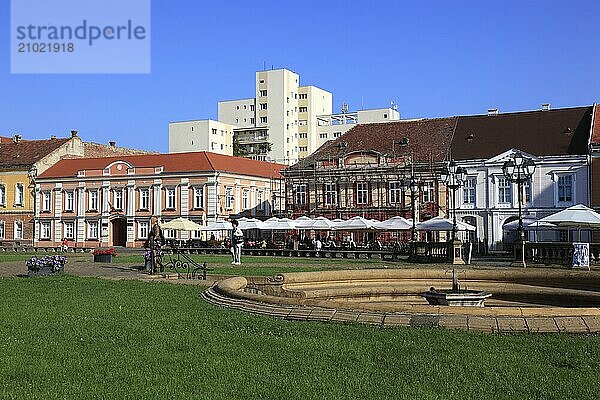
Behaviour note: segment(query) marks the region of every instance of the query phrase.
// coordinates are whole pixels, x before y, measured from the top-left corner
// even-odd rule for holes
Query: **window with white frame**
[[[88,193],[89,202],[88,206],[90,211],[98,211],[98,190],[90,190]]]
[[[368,204],[369,198],[368,192],[369,186],[368,182],[357,182],[356,185],[356,204],[363,205]]]
[[[23,238],[23,222],[21,221],[15,221],[14,224],[14,236],[13,234],[14,240],[22,240]]]
[[[75,237],[75,226],[74,222],[65,222],[64,225],[64,237],[67,239],[73,240]]]
[[[511,182],[507,179],[503,177],[498,177],[497,181],[498,181],[497,185],[498,189],[498,203],[511,203],[512,199],[512,190]]]
[[[123,189],[114,189],[113,194],[113,199],[114,203],[113,206],[115,210],[123,210]]]
[[[242,209],[245,210],[249,208],[249,190],[245,189],[243,189],[242,192]]]
[[[301,185],[297,185],[295,188],[295,201],[296,205],[306,205],[307,203],[307,185],[303,184]]]
[[[232,187],[227,187],[225,190],[225,205],[226,209],[233,209],[234,202],[233,189]]]
[[[6,206],[6,189],[5,185],[1,184],[0,185],[0,206]]]
[[[424,203],[435,202],[434,187],[434,183],[430,181],[426,182],[423,182],[422,193],[422,200]]]
[[[336,205],[337,203],[337,185],[334,183],[328,183],[324,184],[324,204],[327,205]]]
[[[166,191],[166,208],[169,209],[175,209],[176,207],[176,192],[175,188],[167,188]]]
[[[327,133],[320,133],[319,135],[320,139],[327,139]]]
[[[260,117],[260,123],[267,123],[267,117]]]
[[[469,177],[464,181],[463,190],[463,203],[470,205],[475,205],[476,193],[476,177]]]
[[[73,211],[74,203],[74,192],[72,191],[66,191],[64,194],[65,201],[64,202],[64,210],[67,211]]]
[[[22,183],[17,183],[15,186],[15,200],[14,204],[22,206],[24,203],[24,187]]]
[[[167,239],[176,239],[176,231],[173,229],[166,229],[164,235]]]
[[[99,225],[98,221],[89,221],[88,224],[88,239],[98,239],[99,237]]]
[[[5,223],[4,221],[0,221],[0,239],[5,239]]]
[[[558,202],[563,203],[569,203],[573,202],[573,175],[569,174],[567,175],[563,175],[558,177],[557,185],[558,193]]]
[[[43,191],[45,192],[42,192],[42,210],[40,211],[49,212],[51,209],[51,192],[47,191]]]
[[[143,210],[148,210],[149,208],[149,198],[150,196],[149,189],[145,188],[141,188],[143,189],[140,189],[140,209]]]
[[[192,238],[197,239],[201,239],[202,237],[202,231],[197,230],[192,232]],[[202,221],[197,222],[201,225],[202,225]]]
[[[264,195],[263,191],[258,191],[257,194],[257,209],[262,211],[263,209],[264,211],[264,206],[263,199]]]
[[[194,190],[194,200],[193,205],[194,203],[194,209],[202,209],[204,204],[203,189],[202,187],[195,187]]]
[[[45,240],[49,240],[51,237],[51,224],[49,221],[41,222],[40,237],[40,239]]]
[[[399,181],[392,181],[394,182],[389,182],[388,186],[389,196],[389,203],[392,204],[397,204],[402,202],[402,191],[401,182]]]
[[[138,239],[146,239],[148,238],[149,228],[149,222],[145,221],[142,221],[138,222]]]

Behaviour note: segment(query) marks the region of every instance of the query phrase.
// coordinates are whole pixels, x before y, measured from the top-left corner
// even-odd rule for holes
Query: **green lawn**
[[[63,275],[43,278],[0,278],[0,292],[4,301],[0,302],[0,399],[119,399],[128,398],[177,399],[461,399],[596,399],[600,390],[600,338],[590,336],[480,334],[456,331],[398,328],[384,330],[369,326],[287,321],[214,307],[199,299],[199,289],[191,286],[131,281],[112,281]]]

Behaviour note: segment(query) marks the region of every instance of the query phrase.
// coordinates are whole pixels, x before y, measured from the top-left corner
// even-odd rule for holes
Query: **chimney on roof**
[[[71,133],[71,137],[73,138],[78,136],[78,131],[76,130],[71,130],[70,133]]]
[[[20,143],[22,136],[18,134],[15,134],[13,137],[13,142],[16,143]]]
[[[112,147],[115,147],[116,145],[116,141],[109,141],[109,145]]]
[[[57,136],[55,135],[51,135],[50,138],[52,140],[57,139]]]
[[[542,111],[546,111],[550,110],[550,105],[551,107],[550,103],[543,103],[541,109]]]
[[[499,110],[496,108],[494,109],[488,109],[487,115],[490,116],[495,116],[499,114]]]

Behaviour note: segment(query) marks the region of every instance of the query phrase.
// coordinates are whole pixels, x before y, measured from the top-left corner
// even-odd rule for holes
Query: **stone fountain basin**
[[[462,290],[455,292],[444,290],[438,290],[432,291],[430,290],[421,294],[428,302],[431,305],[453,306],[462,307],[483,307],[486,299],[492,296],[492,293],[486,291],[470,290]]]
[[[274,305],[330,307],[385,312],[431,312],[433,307],[420,295],[432,286],[441,288],[448,287],[451,276],[445,269],[414,269],[355,270],[287,273],[267,278],[254,278],[234,277],[220,282],[214,289],[228,298],[260,302]],[[460,308],[460,312],[493,315],[580,315],[585,314],[600,315],[600,272],[554,270],[548,269],[496,269],[492,270],[468,269],[458,275],[463,288],[475,288],[493,294],[484,307],[435,307],[435,313],[453,313]]]

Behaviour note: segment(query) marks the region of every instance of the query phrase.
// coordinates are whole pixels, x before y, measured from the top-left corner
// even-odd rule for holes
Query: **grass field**
[[[286,321],[213,307],[199,298],[199,289],[191,286],[131,281],[109,281],[65,275],[30,279],[0,278],[0,292],[4,301],[0,302],[0,399],[100,399],[146,398],[165,399],[464,399],[596,399],[600,390],[600,338],[591,336],[478,334],[458,331],[398,328],[384,330],[368,326]]]

